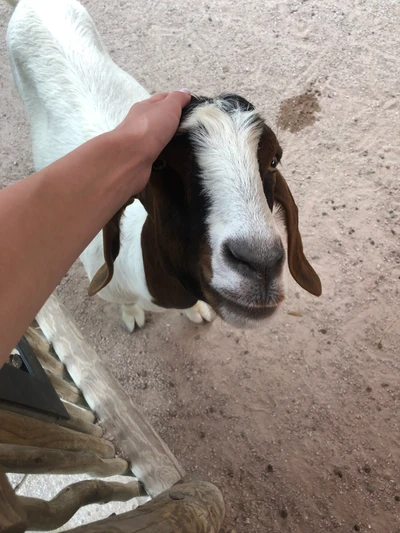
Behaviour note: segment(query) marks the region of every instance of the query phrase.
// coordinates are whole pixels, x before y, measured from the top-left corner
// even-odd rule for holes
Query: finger
[[[174,91],[168,94],[166,101],[179,104],[182,110],[186,105],[188,105],[191,100],[190,90],[189,92],[188,89],[178,91]]]
[[[146,102],[151,103],[155,103],[165,99],[170,93],[166,92],[162,92],[164,93],[157,93],[145,101]]]

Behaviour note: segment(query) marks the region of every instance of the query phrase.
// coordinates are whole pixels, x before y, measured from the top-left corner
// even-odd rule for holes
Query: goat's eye
[[[156,159],[153,164],[151,168],[155,171],[159,171],[163,170],[167,167],[167,163],[165,160],[161,159]]]
[[[274,157],[271,162],[270,165],[270,169],[276,169],[276,168],[278,164],[278,159],[275,157]]]

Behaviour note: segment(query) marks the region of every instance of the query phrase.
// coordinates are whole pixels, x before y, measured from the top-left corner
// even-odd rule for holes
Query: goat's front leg
[[[208,304],[204,302],[199,300],[193,307],[183,311],[190,320],[195,323],[200,324],[204,322],[211,322],[216,318],[216,314],[212,308]]]

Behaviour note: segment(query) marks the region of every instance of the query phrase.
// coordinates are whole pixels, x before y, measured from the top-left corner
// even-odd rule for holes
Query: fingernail
[[[190,94],[190,90],[186,88],[183,88],[178,91],[180,92],[184,92],[182,93]]]

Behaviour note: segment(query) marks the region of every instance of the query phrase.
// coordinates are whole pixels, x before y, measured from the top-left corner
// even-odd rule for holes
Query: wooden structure
[[[83,337],[58,300],[53,295],[37,315],[37,323],[27,331],[25,337],[40,362],[66,410],[66,418],[6,402],[0,402],[0,533],[16,533],[32,530],[50,531],[61,527],[84,505],[114,501],[126,501],[139,496],[150,496],[152,500],[132,511],[71,530],[75,533],[218,533],[224,516],[224,504],[220,491],[213,485],[205,482],[183,483],[184,471],[167,446],[101,362],[95,351]],[[19,496],[11,488],[5,473],[43,474],[87,474],[103,478],[118,474],[126,476],[127,483],[118,483],[95,479],[72,484],[62,491],[51,501]],[[112,443],[104,435],[112,435]]]

